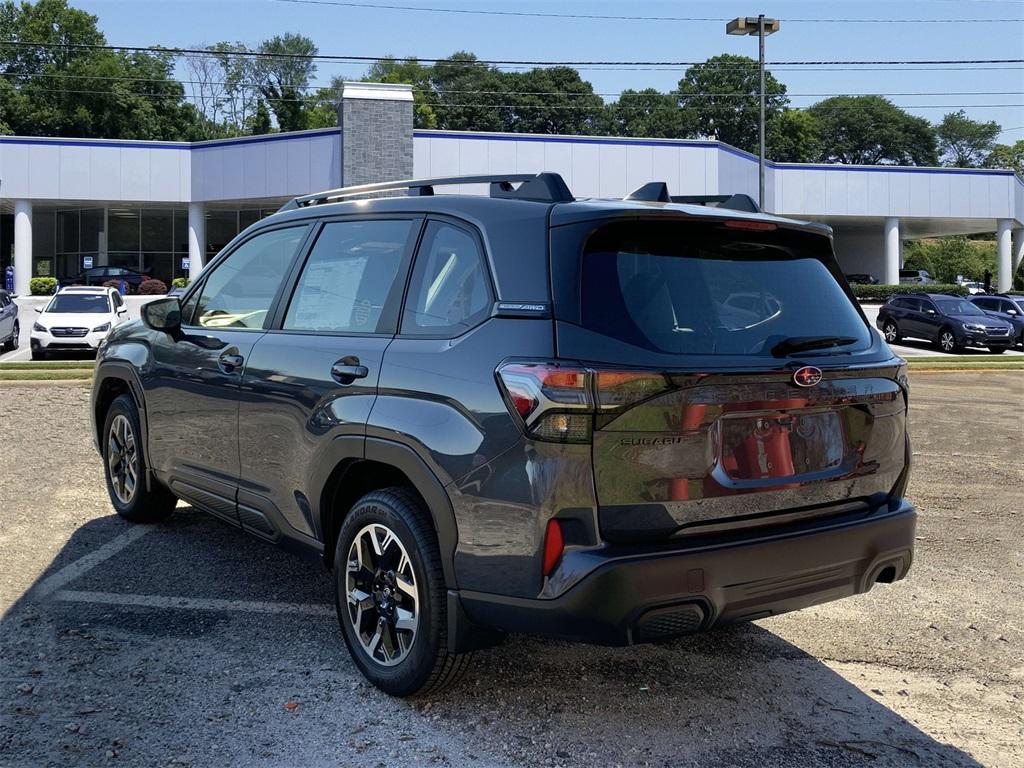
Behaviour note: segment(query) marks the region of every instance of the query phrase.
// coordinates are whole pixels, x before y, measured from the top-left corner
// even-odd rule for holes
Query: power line
[[[539,12],[432,7],[380,3],[352,2],[341,0],[275,0],[279,2],[324,6],[333,6],[380,10],[391,10],[466,15],[472,15],[592,20],[721,23],[730,19],[722,17],[645,16],[600,14]],[[908,24],[979,23],[1019,23],[1020,19],[992,19],[972,18],[968,19],[898,18],[838,18],[834,19],[816,18],[787,18],[785,23],[837,23],[852,24],[904,23]]]
[[[224,55],[276,59],[289,59],[355,62],[370,62],[397,61],[393,56],[365,56],[357,55],[276,53],[246,49],[224,52],[212,51],[208,49],[149,46],[122,46],[74,43],[45,43],[5,40],[0,44],[21,47],[122,51],[161,54],[219,57]],[[452,60],[447,58],[404,57],[422,62],[477,66],[482,65],[581,66],[647,66],[676,67],[708,64],[704,61],[629,61],[603,60],[585,61],[476,59],[471,61]],[[1024,58],[1009,59],[944,59],[922,60],[807,60],[766,62],[766,66],[814,66],[929,65],[1024,64]],[[727,65],[719,69],[749,69],[752,65]]]

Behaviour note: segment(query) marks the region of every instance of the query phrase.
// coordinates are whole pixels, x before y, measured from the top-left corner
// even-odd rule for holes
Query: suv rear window
[[[770,355],[774,345],[791,337],[826,336],[853,337],[857,343],[842,346],[843,353],[864,349],[870,345],[870,331],[831,272],[810,248],[827,248],[824,237],[789,231],[754,232],[701,223],[640,221],[608,224],[590,237],[585,246],[581,266],[580,318],[584,328],[636,347],[667,354]]]

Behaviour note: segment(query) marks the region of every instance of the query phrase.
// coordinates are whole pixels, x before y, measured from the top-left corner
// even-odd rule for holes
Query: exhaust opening
[[[889,584],[894,582],[896,578],[896,567],[891,565],[885,567],[879,571],[875,579],[876,583],[882,583]]]

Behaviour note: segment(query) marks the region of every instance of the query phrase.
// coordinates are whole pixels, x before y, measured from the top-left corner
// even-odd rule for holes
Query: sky
[[[725,19],[762,13],[781,20],[781,30],[767,39],[767,61],[975,59],[1024,59],[1024,2],[1020,0],[915,0],[810,2],[806,0],[510,0],[353,0],[365,4],[546,14],[682,17],[693,20],[621,20],[472,14],[331,5],[322,0],[71,0],[71,4],[99,16],[99,26],[111,44],[188,47],[228,40],[255,46],[262,40],[288,31],[310,36],[322,54],[440,58],[465,49],[484,59],[584,61],[699,61],[724,52],[757,57],[757,39],[725,35]],[[964,109],[972,119],[997,121],[1005,130],[998,140],[1006,144],[1024,138],[1024,64],[940,69],[933,67],[771,67],[774,74],[786,84],[793,107],[806,106],[830,95],[879,93],[911,112],[937,123],[945,113]],[[577,68],[609,102],[623,89],[653,87],[666,91],[675,87],[685,68]],[[325,85],[335,74],[358,80],[366,68],[359,64],[320,62],[316,80]]]

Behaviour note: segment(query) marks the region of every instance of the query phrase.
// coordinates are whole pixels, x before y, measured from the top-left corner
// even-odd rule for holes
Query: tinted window
[[[990,299],[975,299],[971,302],[975,304],[983,309],[992,310],[998,309],[994,301]]]
[[[268,311],[305,231],[305,227],[293,227],[263,233],[248,240],[232,252],[205,280],[195,313],[195,322],[204,327],[262,328]]]
[[[982,310],[966,299],[940,299],[935,301],[943,314],[969,315],[984,315]]]
[[[66,293],[55,296],[45,311],[49,313],[106,313],[111,311],[107,296],[100,294],[86,294]]]
[[[304,267],[284,321],[284,329],[316,331],[360,333],[393,332],[396,311],[387,307],[397,304],[400,289],[396,285],[413,222],[409,220],[382,220],[326,223]]]
[[[402,322],[402,334],[437,335],[460,335],[488,315],[491,305],[489,281],[482,253],[475,238],[467,231],[442,222],[430,222],[417,257]]]
[[[671,354],[734,354],[771,355],[771,349],[783,339],[821,335],[851,337],[857,342],[843,347],[844,352],[865,348],[872,342],[867,327],[833,275],[809,248],[828,248],[823,238],[783,232],[755,233],[704,225],[647,222],[611,224],[598,231],[587,243],[582,257],[581,320],[585,328],[640,348]]]

